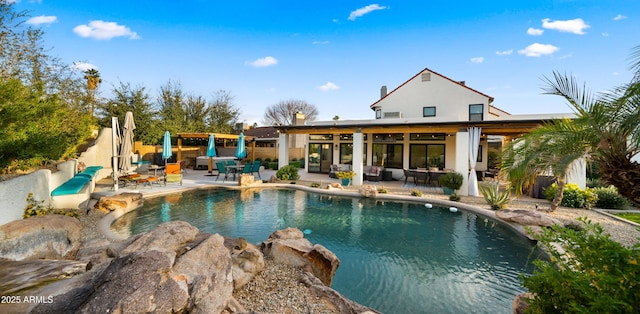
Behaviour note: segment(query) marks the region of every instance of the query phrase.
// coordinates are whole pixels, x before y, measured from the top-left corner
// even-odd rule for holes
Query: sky
[[[266,107],[291,99],[303,100],[316,106],[319,112],[318,120],[329,120],[337,115],[342,119],[374,119],[375,113],[368,107],[380,97],[380,89],[384,84],[391,91],[422,70],[427,68],[493,97],[495,106],[512,114],[564,113],[572,111],[561,97],[544,94],[544,77],[552,77],[554,71],[574,76],[593,92],[603,92],[629,82],[632,77],[629,67],[631,50],[640,44],[640,0],[476,1],[377,1],[228,1],[184,0],[178,1],[138,0],[134,1],[12,0],[17,10],[28,10],[31,17],[26,23],[44,29],[44,44],[50,54],[79,69],[96,68],[103,79],[99,95],[109,98],[111,90],[122,82],[145,87],[154,99],[168,82],[179,82],[185,92],[212,100],[219,89],[230,92],[244,122],[261,125]]]

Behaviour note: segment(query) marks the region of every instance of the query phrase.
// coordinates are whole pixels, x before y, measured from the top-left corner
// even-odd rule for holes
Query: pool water
[[[315,244],[322,244],[338,256],[341,263],[331,286],[350,299],[385,313],[510,313],[513,297],[524,290],[519,281],[519,274],[532,272],[531,260],[540,255],[531,242],[502,225],[465,211],[452,212],[447,208],[438,207],[426,208],[423,204],[328,196],[292,190],[275,190],[269,189],[236,191],[211,189],[194,191],[146,200],[143,207],[120,218],[111,227],[116,233],[126,236],[147,231],[164,222],[178,220],[187,221],[204,232],[217,233],[232,237],[244,237],[249,241],[257,244],[266,239],[275,230],[290,227],[297,227],[305,232],[305,237]]]

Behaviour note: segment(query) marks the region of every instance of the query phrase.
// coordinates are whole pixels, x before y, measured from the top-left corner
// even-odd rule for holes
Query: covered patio
[[[421,122],[378,119],[374,120],[318,122],[309,122],[305,125],[289,126],[277,126],[280,132],[279,167],[285,166],[288,161],[287,151],[289,135],[303,134],[307,136],[305,151],[308,160],[304,170],[310,173],[329,173],[331,165],[350,164],[352,169],[358,174],[353,181],[353,185],[361,185],[363,181],[362,175],[369,166],[382,167],[391,174],[393,179],[398,180],[404,177],[404,169],[428,168],[442,170],[451,170],[461,173],[466,178],[458,194],[469,195],[469,180],[476,180],[476,171],[483,173],[489,170],[487,165],[488,139],[493,138],[503,141],[508,141],[530,131],[553,118],[547,116],[537,117],[513,119],[478,121],[436,122],[429,123]],[[477,156],[475,166],[470,161],[470,156]],[[478,143],[475,153],[471,148],[473,142]],[[470,193],[477,196],[477,190]],[[353,156],[363,156],[360,160]]]

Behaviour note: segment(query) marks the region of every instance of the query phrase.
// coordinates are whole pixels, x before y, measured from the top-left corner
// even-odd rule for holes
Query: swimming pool
[[[338,256],[341,264],[333,280],[332,287],[354,301],[386,313],[510,313],[514,295],[523,291],[518,276],[522,273],[530,273],[533,267],[528,263],[539,254],[528,240],[501,225],[471,213],[460,211],[453,213],[447,208],[427,208],[422,204],[327,196],[293,190],[229,190],[212,189],[193,191],[145,200],[143,207],[120,218],[111,226],[113,231],[123,236],[145,232],[166,221],[184,220],[204,231],[232,237],[245,237],[249,242],[260,243],[277,229],[296,227],[304,231],[311,242],[322,244]]]

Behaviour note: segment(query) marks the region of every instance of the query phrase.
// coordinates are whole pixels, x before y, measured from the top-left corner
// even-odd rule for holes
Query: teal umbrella
[[[242,159],[246,157],[246,153],[245,142],[243,133],[240,133],[238,140],[238,143],[235,155],[238,159]]]
[[[209,137],[207,149],[207,156],[209,157],[208,168],[208,173],[212,173],[212,157],[216,157],[216,154],[214,137],[211,133],[209,136]]]
[[[171,142],[170,135],[169,131],[166,131],[164,135],[162,153],[162,157],[165,161],[165,166],[167,162],[167,159],[171,158],[172,154]]]
[[[216,154],[214,137],[211,133],[209,136],[209,137],[207,149],[207,156],[210,157],[216,157]]]

